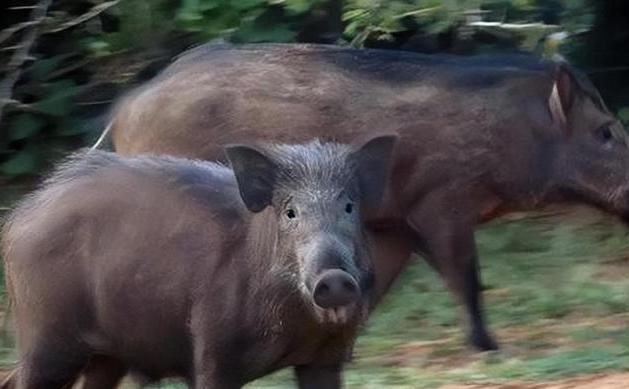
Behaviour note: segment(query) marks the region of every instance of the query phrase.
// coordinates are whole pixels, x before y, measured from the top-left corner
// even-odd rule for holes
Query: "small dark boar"
[[[471,343],[484,350],[498,347],[486,329],[482,315],[474,230],[477,224],[507,212],[535,207],[557,201],[578,201],[592,204],[618,215],[629,214],[629,153],[626,134],[618,120],[608,111],[598,93],[586,77],[562,62],[544,61],[528,56],[497,56],[475,57],[431,56],[395,51],[354,49],[320,45],[201,46],[180,57],[159,76],[122,99],[110,125],[116,151],[123,154],[156,152],[214,160],[221,158],[220,148],[222,144],[250,139],[283,142],[303,142],[316,137],[348,142],[378,131],[397,132],[401,137],[392,174],[392,200],[370,224],[387,225],[395,221],[407,222],[414,230],[415,247],[440,273],[468,313]],[[385,258],[381,268],[403,269],[402,265]]]
[[[2,245],[8,287],[13,303],[21,362],[5,387],[58,389],[74,381],[88,365],[84,387],[112,388],[127,372],[153,381],[170,376],[183,377],[193,388],[235,388],[275,370],[294,365],[300,388],[340,388],[342,365],[349,355],[359,326],[365,320],[373,295],[374,281],[371,240],[363,227],[363,214],[378,206],[382,196],[395,137],[381,135],[354,149],[341,144],[314,142],[306,145],[253,147],[232,145],[226,149],[233,170],[213,163],[152,156],[125,158],[106,152],[92,152],[72,157],[38,190],[14,210],[3,230]]]

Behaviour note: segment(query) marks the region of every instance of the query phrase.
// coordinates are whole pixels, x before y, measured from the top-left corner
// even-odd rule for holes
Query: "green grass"
[[[345,379],[348,388],[435,388],[447,383],[470,382],[500,382],[514,380],[538,381],[606,371],[629,371],[629,242],[625,228],[612,219],[589,213],[578,212],[559,217],[533,217],[497,221],[479,230],[477,236],[485,293],[488,321],[503,347],[499,353],[475,353],[466,346],[459,324],[459,311],[437,275],[422,262],[416,261],[400,279],[374,315],[358,340],[355,361],[346,368]],[[283,371],[249,384],[247,388],[295,388],[290,371]],[[176,384],[161,384],[162,388],[182,388]]]

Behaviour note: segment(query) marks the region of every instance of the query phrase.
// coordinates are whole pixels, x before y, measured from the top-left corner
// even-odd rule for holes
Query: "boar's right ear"
[[[375,209],[381,201],[388,183],[389,172],[395,144],[398,138],[398,135],[385,135],[372,138],[366,142],[351,154],[350,158],[354,159],[356,164],[362,198],[368,208]]]
[[[567,114],[572,107],[575,93],[575,86],[573,82],[573,77],[570,69],[567,63],[559,58],[556,63],[554,75],[554,81],[548,103],[553,122],[559,124],[560,128],[565,129],[567,128]]]
[[[268,157],[253,147],[241,145],[230,145],[225,147],[226,154],[235,175],[241,197],[247,208],[253,212],[259,212],[271,204],[273,191],[275,185],[277,168],[276,164]]]

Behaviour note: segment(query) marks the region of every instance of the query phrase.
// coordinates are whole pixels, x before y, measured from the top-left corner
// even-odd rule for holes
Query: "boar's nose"
[[[315,284],[314,293],[314,300],[317,305],[324,309],[343,307],[357,301],[360,295],[359,287],[354,277],[342,270],[338,269],[326,270],[319,278]]]

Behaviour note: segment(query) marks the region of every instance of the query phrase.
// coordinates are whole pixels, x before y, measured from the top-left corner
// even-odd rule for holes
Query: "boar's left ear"
[[[364,204],[369,208],[376,208],[381,201],[388,183],[389,172],[392,161],[394,147],[398,137],[397,135],[385,135],[372,138],[356,149],[349,157],[355,161],[360,185],[360,190]]]
[[[571,70],[568,64],[563,59],[558,59],[556,62],[554,74],[554,81],[548,103],[552,118],[555,123],[559,124],[560,128],[565,129],[567,128],[567,114],[572,107],[576,90]]]
[[[241,198],[249,210],[253,212],[259,212],[271,204],[273,191],[276,179],[276,174],[278,170],[276,164],[268,157],[258,150],[250,146],[238,145],[230,145],[225,147],[227,157],[235,174]]]

